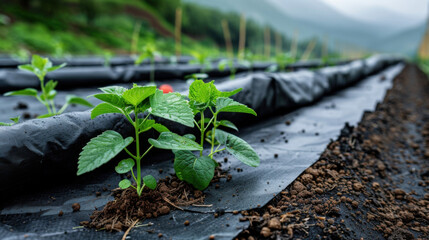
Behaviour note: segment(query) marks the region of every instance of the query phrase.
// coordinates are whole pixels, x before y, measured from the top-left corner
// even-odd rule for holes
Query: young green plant
[[[91,103],[84,99],[73,95],[66,95],[66,102],[58,111],[56,107],[54,100],[58,92],[55,89],[58,83],[57,81],[50,80],[45,84],[45,77],[48,72],[52,72],[65,66],[67,64],[56,65],[58,66],[52,66],[52,62],[47,58],[43,58],[37,55],[32,56],[31,64],[22,65],[18,66],[19,69],[32,72],[36,75],[40,82],[41,94],[37,90],[33,88],[28,88],[20,90],[8,92],[3,95],[6,96],[14,96],[18,95],[25,96],[30,96],[34,97],[46,107],[48,113],[40,116],[37,118],[44,118],[56,115],[63,113],[70,104],[77,104],[89,107],[93,107]]]
[[[230,75],[230,79],[234,79],[235,77],[236,70],[235,66],[234,61],[233,59],[222,59],[218,64],[218,69],[223,72],[228,65],[231,74]]]
[[[0,122],[0,126],[11,126],[18,123],[20,118],[18,115],[18,117],[12,118],[9,119],[13,121],[13,123],[8,123]]]
[[[228,92],[222,92],[217,90],[213,82],[205,83],[201,80],[196,80],[191,85],[189,91],[190,106],[195,116],[199,113],[200,121],[193,120],[200,132],[200,140],[199,144],[201,148],[199,152],[199,156],[195,156],[191,151],[185,150],[177,150],[173,151],[175,155],[174,168],[178,178],[191,184],[196,188],[202,190],[208,186],[214,175],[215,168],[218,164],[213,158],[214,154],[226,150],[236,158],[249,166],[256,167],[259,165],[260,161],[258,154],[254,151],[252,147],[242,139],[225,131],[218,129],[220,127],[224,127],[239,130],[231,121],[219,119],[219,114],[225,112],[246,113],[256,115],[255,111],[245,105],[228,98],[242,90],[240,89]],[[210,145],[210,153],[206,155],[203,154],[203,145],[206,140]],[[206,113],[211,115],[210,119],[205,117]]]
[[[83,149],[79,158],[77,175],[81,175],[95,169],[108,162],[124,150],[131,157],[121,160],[115,168],[116,172],[120,174],[131,172],[133,178],[135,182],[135,187],[127,178],[119,182],[119,187],[123,189],[130,187],[134,188],[139,196],[145,187],[152,189],[156,189],[156,181],[154,177],[150,175],[142,177],[141,166],[141,161],[153,147],[162,149],[179,150],[201,150],[202,147],[187,137],[183,137],[169,131],[169,129],[163,125],[150,118],[152,115],[173,121],[189,127],[194,127],[193,114],[188,101],[183,98],[179,93],[172,93],[164,94],[154,86],[141,86],[135,85],[130,89],[117,86],[99,88],[103,92],[92,96],[103,101],[91,111],[91,118],[94,119],[101,114],[118,113],[124,115],[134,129],[134,137],[123,138],[120,133],[112,130],[107,130],[100,135],[91,139]],[[148,139],[150,147],[143,152],[140,145],[140,134],[153,128],[160,133],[158,139]],[[133,142],[135,142],[135,154],[126,148]],[[136,166],[136,175],[134,172],[133,167]]]
[[[151,83],[155,83],[155,75],[154,77],[155,71],[155,58],[160,55],[159,52],[156,51],[156,49],[155,45],[151,44],[147,44],[143,49],[142,53],[139,56],[135,61],[135,64],[136,66],[141,64],[142,63],[144,59],[148,58],[150,62],[150,68],[151,66],[150,75],[150,79]]]

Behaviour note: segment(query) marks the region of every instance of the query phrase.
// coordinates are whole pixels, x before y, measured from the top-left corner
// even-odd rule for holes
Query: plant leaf
[[[134,166],[135,163],[133,159],[129,158],[123,160],[121,160],[115,168],[115,171],[119,174],[123,174],[128,172],[131,171]]]
[[[11,91],[4,94],[4,96],[13,96],[17,95],[26,96],[37,96],[37,90],[33,88],[28,88],[24,89],[15,91]]]
[[[141,129],[140,132],[140,133],[143,132],[150,130],[155,123],[155,120],[151,119],[148,119],[146,120],[140,124],[139,128]]]
[[[205,83],[201,80],[196,80],[190,85],[189,90],[189,96],[188,96],[190,100],[193,100],[199,103],[204,103],[208,104],[210,100],[211,94],[211,88],[208,83]]]
[[[51,117],[57,115],[54,113],[49,113],[47,114],[41,115],[37,117],[38,119]]]
[[[92,108],[91,115],[91,119],[93,119],[100,115],[104,114],[113,113],[118,113],[122,114],[122,111],[118,108],[114,106],[109,103],[102,103],[98,105],[93,109]]]
[[[252,167],[257,167],[260,163],[260,159],[258,155],[252,147],[246,142],[242,139],[236,136],[223,131],[218,128],[215,133],[216,139],[222,144],[226,146],[226,150],[239,160],[245,164]]]
[[[87,172],[89,172],[97,168],[106,163],[113,158],[118,154],[127,146],[133,142],[133,138],[129,137],[125,139],[118,133],[111,130],[107,130],[98,136],[91,139],[83,149],[79,156],[78,167],[77,175],[81,175]]]
[[[126,88],[119,86],[110,86],[106,87],[98,88],[104,93],[115,94],[121,96],[122,96],[122,95],[126,90],[127,92],[127,88]]]
[[[119,184],[118,184],[121,189],[126,189],[131,186],[131,182],[127,179],[124,179],[120,181]]]
[[[148,176],[143,177],[143,182],[148,188],[153,190],[156,189],[157,183],[156,179],[151,175],[146,175]]]
[[[217,112],[231,112],[248,113],[256,116],[257,115],[255,111],[252,109],[243,104],[242,104],[231,99],[229,98],[221,97],[216,100],[216,107]]]
[[[170,132],[170,130],[168,128],[161,124],[157,123],[155,123],[152,127],[158,132],[160,133],[165,132]]]
[[[57,70],[66,66],[66,63],[61,63],[63,64],[59,65],[47,68],[46,70],[47,72],[51,72]]]
[[[183,137],[174,133],[170,132],[162,132],[158,138],[157,140],[151,138],[148,140],[150,144],[156,147],[161,149],[182,150],[202,150],[202,147],[198,144],[192,140],[186,137]]]
[[[36,70],[34,66],[33,68],[33,66],[29,64],[24,64],[26,65],[20,65],[17,67],[21,70],[29,71],[35,73],[36,73]]]
[[[152,114],[156,116],[180,123],[186,126],[195,127],[193,122],[194,116],[190,107],[187,101],[183,99],[181,95],[176,93],[171,93],[165,94],[160,90],[156,90],[156,93],[150,97],[150,101],[151,107],[148,111]]]
[[[127,102],[135,106],[139,105],[144,100],[155,93],[156,89],[156,86],[140,86],[138,87],[133,87],[133,88],[126,91],[122,95],[126,102]]]
[[[204,190],[210,183],[214,175],[214,171],[216,166],[213,160],[206,156],[196,157],[192,152],[188,151],[174,151],[175,157],[174,163],[174,167],[176,174],[180,180],[183,180],[191,184],[196,188],[200,190]]]
[[[41,71],[43,71],[45,69],[45,65],[49,62],[49,59],[47,58],[43,58],[38,55],[34,55],[32,56],[31,65],[33,66]]]
[[[89,107],[93,107],[93,105],[86,100],[80,97],[73,95],[67,95],[66,98],[66,103],[71,104],[77,104]]]
[[[219,125],[233,129],[237,131],[238,131],[238,128],[231,122],[227,120],[222,120],[218,122]]]
[[[19,122],[20,118],[20,116],[16,116],[18,117],[10,118],[10,120],[12,120],[15,124]]]
[[[48,93],[55,89],[56,85],[57,87],[58,82],[53,80],[49,80],[45,85],[45,87],[44,87],[46,92],[48,92]]]
[[[116,94],[110,93],[103,93],[99,94],[96,94],[92,96],[98,99],[111,104],[115,106],[120,108],[124,108],[126,105],[125,101],[122,96]]]

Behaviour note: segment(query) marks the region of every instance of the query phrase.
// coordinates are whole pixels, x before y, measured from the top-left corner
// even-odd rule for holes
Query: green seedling
[[[227,65],[229,68],[231,73],[230,75],[230,79],[234,79],[235,77],[236,70],[235,66],[234,61],[233,59],[222,59],[218,64],[218,68],[220,71],[224,71]]]
[[[174,166],[175,171],[178,178],[192,184],[196,189],[203,190],[208,186],[214,175],[215,168],[218,164],[213,158],[214,154],[225,150],[247,165],[254,167],[259,166],[260,160],[258,155],[249,144],[242,139],[234,135],[217,128],[222,127],[238,130],[236,126],[230,121],[219,119],[219,114],[225,112],[248,113],[256,116],[255,111],[243,104],[236,102],[229,97],[241,91],[241,89],[228,92],[222,92],[217,90],[213,82],[205,83],[201,80],[196,80],[191,85],[189,91],[190,106],[195,116],[199,113],[200,121],[194,120],[195,124],[200,131],[201,137],[199,145],[201,149],[198,157],[188,150],[174,150],[175,157]],[[210,144],[210,152],[207,156],[203,154],[203,146],[205,141]],[[211,118],[205,118],[205,112],[211,112]]]
[[[37,76],[40,81],[41,93],[37,90],[33,88],[28,88],[16,91],[13,91],[5,93],[4,96],[15,96],[19,95],[24,96],[30,96],[34,97],[46,107],[48,113],[40,116],[37,118],[44,118],[56,115],[63,113],[70,104],[77,104],[89,107],[93,107],[91,103],[82,98],[78,97],[74,95],[66,95],[66,103],[60,108],[62,109],[57,110],[54,101],[58,91],[54,90],[58,83],[57,81],[50,80],[45,84],[45,77],[48,72],[52,72],[65,66],[64,63],[60,65],[56,66],[52,66],[52,64],[48,58],[43,58],[37,55],[32,56],[31,64],[22,65],[18,66],[19,69],[32,72]]]
[[[268,67],[267,71],[270,72],[285,71],[287,66],[295,62],[295,60],[290,54],[286,53],[287,54],[277,54],[275,58],[276,62],[276,65],[272,65],[269,67]]]
[[[12,118],[9,119],[13,121],[13,123],[8,123],[0,122],[0,126],[11,126],[18,123],[20,118],[18,115],[18,117]]]
[[[209,55],[208,52],[202,51],[192,51],[191,54],[194,58],[195,59],[191,61],[191,63],[195,63],[200,65],[201,67],[201,73],[204,73],[211,70],[212,67],[209,58],[208,59]]]
[[[116,131],[108,130],[96,137],[91,139],[83,149],[79,158],[77,175],[81,175],[95,169],[108,162],[124,150],[130,157],[119,162],[115,169],[117,173],[122,174],[130,172],[135,182],[135,187],[127,178],[119,182],[119,187],[123,189],[130,187],[134,188],[140,197],[145,186],[151,189],[156,189],[156,181],[154,177],[150,175],[142,177],[141,168],[141,161],[153,147],[162,149],[179,150],[202,150],[202,147],[189,138],[180,136],[174,133],[170,132],[168,128],[161,124],[150,118],[151,115],[174,121],[189,127],[193,127],[193,113],[188,102],[183,96],[178,93],[171,93],[165,94],[154,86],[141,86],[135,85],[130,89],[116,86],[101,88],[99,89],[103,92],[92,96],[103,101],[91,111],[91,118],[93,119],[102,114],[117,113],[124,115],[134,128],[135,136],[124,138]],[[158,139],[148,139],[150,146],[146,151],[140,151],[140,134],[153,128],[160,133]],[[136,150],[134,154],[126,148],[134,141]],[[133,167],[136,166],[136,175],[134,172]],[[134,112],[134,118],[131,116]]]
[[[139,56],[135,61],[135,64],[136,66],[141,64],[142,63],[144,59],[148,58],[150,62],[151,71],[150,72],[150,79],[151,83],[155,83],[155,75],[154,77],[155,71],[155,59],[158,55],[159,57],[161,53],[157,52],[155,45],[151,44],[147,44],[143,49],[142,53]]]

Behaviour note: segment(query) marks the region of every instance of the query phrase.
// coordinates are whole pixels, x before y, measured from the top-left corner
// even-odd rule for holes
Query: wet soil
[[[374,112],[366,112],[357,127],[345,126],[338,140],[331,142],[318,161],[264,207],[243,212],[240,221],[250,221],[250,227],[242,232],[236,239],[386,239],[429,239],[429,88],[429,80],[416,66],[407,66],[395,80],[393,88],[389,90],[383,102],[379,104]]]

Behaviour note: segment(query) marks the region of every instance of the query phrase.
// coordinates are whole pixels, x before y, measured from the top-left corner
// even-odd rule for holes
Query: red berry
[[[173,92],[173,89],[171,85],[167,84],[164,84],[160,86],[159,89],[163,91],[163,93],[168,93]]]

